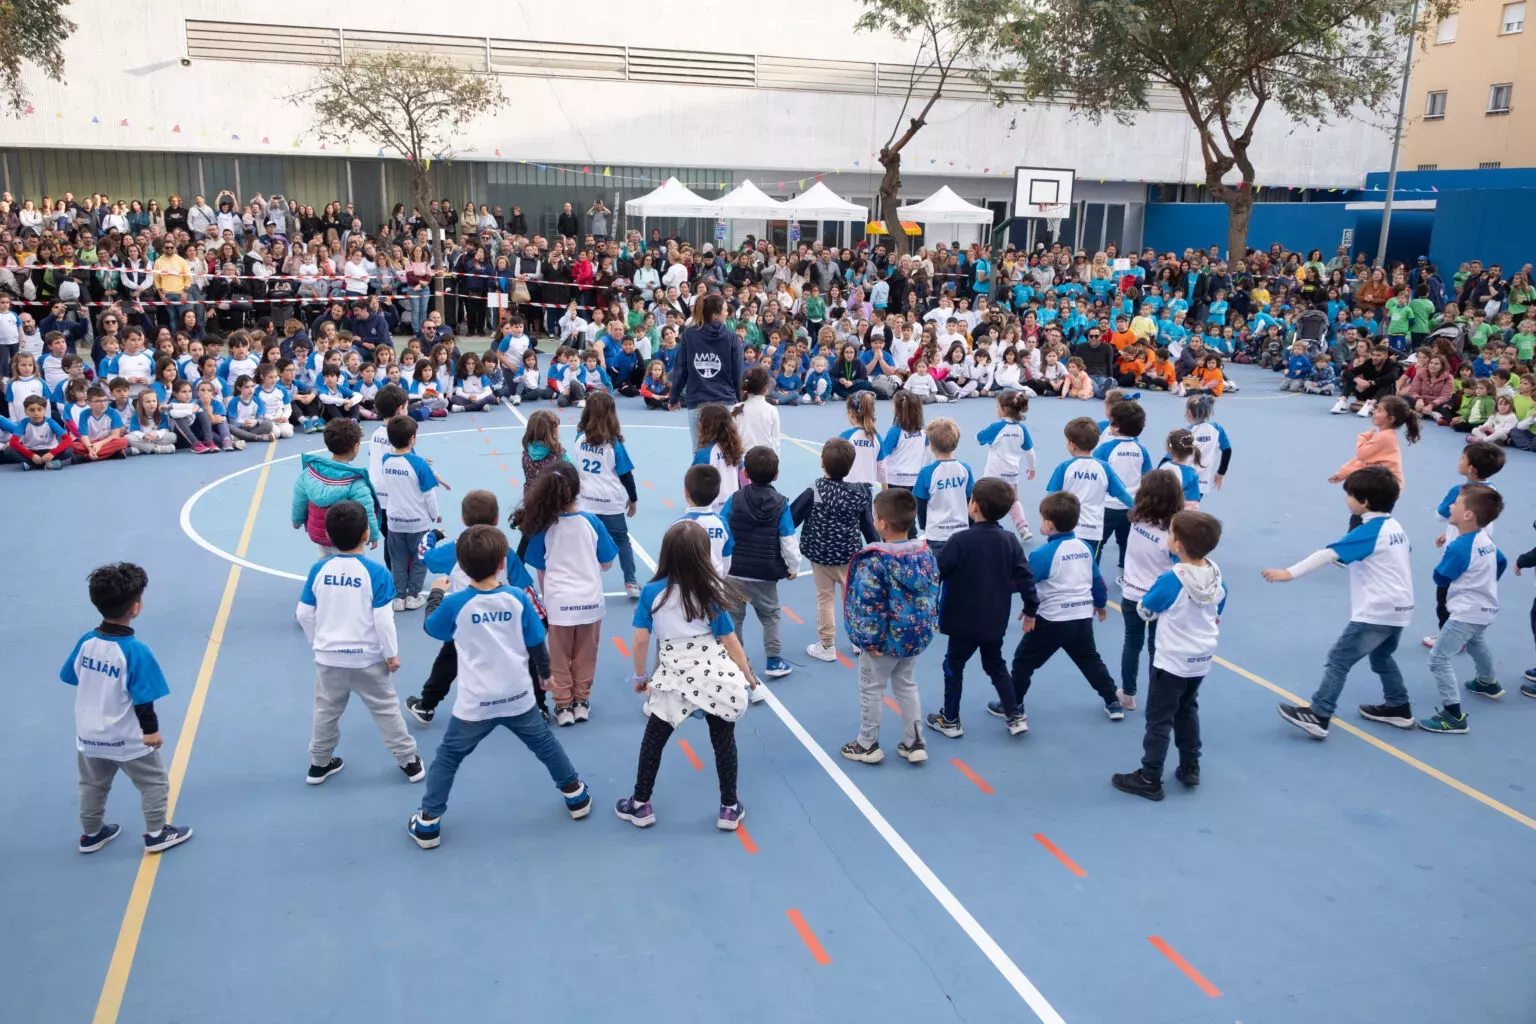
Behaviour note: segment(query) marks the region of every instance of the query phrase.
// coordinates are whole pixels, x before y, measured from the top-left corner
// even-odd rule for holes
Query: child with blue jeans
[[[427,568],[422,555],[422,543],[428,531],[441,521],[436,495],[438,481],[430,465],[412,450],[418,427],[416,421],[408,416],[395,416],[385,425],[392,452],[383,456],[380,495],[388,521],[386,541],[389,562],[397,592],[394,611],[417,610],[427,602],[422,592]]]
[[[500,583],[498,576],[506,562],[508,547],[506,536],[494,526],[478,525],[467,528],[454,543],[457,563],[471,581],[467,588],[449,595],[425,621],[425,632],[442,643],[453,641],[459,654],[458,687],[450,723],[429,768],[421,808],[409,818],[408,832],[420,848],[429,849],[440,844],[440,824],[459,765],[497,727],[506,727],[545,765],[573,820],[590,814],[591,796],[536,706],[533,688],[549,677],[550,667],[543,626],[531,599],[524,592]]]
[[[1346,565],[1350,570],[1351,620],[1328,654],[1324,676],[1307,708],[1281,703],[1279,713],[1288,722],[1317,739],[1325,740],[1349,671],[1360,659],[1369,657],[1371,669],[1381,678],[1384,704],[1358,706],[1362,717],[1404,729],[1416,726],[1403,677],[1393,657],[1414,609],[1409,541],[1404,530],[1391,514],[1402,489],[1391,470],[1383,466],[1370,466],[1352,471],[1342,484],[1350,513],[1363,521],[1342,538],[1288,568],[1262,570],[1263,578],[1271,582],[1287,582],[1327,565]]]
[[[1495,677],[1493,661],[1483,635],[1499,610],[1497,583],[1508,564],[1487,530],[1504,508],[1501,494],[1488,484],[1472,483],[1463,486],[1449,509],[1449,522],[1459,533],[1445,545],[1443,557],[1434,571],[1434,581],[1443,591],[1447,616],[1430,653],[1430,671],[1435,677],[1443,708],[1418,723],[1426,731],[1442,733],[1467,733],[1469,726],[1462,708],[1452,658],[1463,650],[1473,659],[1477,677],[1466,685],[1469,691],[1496,700],[1505,694]]]

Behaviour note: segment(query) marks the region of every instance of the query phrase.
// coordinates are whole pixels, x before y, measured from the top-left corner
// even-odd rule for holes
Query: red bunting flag
[[[181,127],[178,123],[173,126],[172,133],[181,133]]]

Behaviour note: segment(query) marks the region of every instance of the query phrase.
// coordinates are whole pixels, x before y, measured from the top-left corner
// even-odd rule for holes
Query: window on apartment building
[[[1501,161],[1488,161],[1479,163],[1479,170],[1486,170],[1501,169]]]
[[[1503,6],[1501,21],[1501,34],[1510,34],[1521,33],[1523,29],[1526,7],[1526,3],[1522,0],[1520,2],[1508,3]]]
[[[1487,110],[1487,114],[1507,114],[1510,109],[1512,94],[1512,83],[1494,84],[1490,88]]]
[[[1437,29],[1436,44],[1446,44],[1455,42],[1457,36],[1458,20],[1458,15],[1454,13],[1449,15],[1439,22]]]
[[[1437,163],[1429,163],[1427,164],[1421,164],[1417,165],[1416,170],[1421,172],[1426,171],[1434,171],[1438,169]]]
[[[1445,115],[1447,96],[1447,91],[1428,91],[1424,119],[1442,119]]]

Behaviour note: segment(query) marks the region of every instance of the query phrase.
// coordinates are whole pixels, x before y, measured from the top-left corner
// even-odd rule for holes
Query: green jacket
[[[340,501],[352,500],[362,505],[367,515],[371,539],[375,541],[382,539],[377,513],[377,496],[365,468],[338,461],[328,455],[306,454],[301,457],[300,471],[294,486],[291,507],[291,522],[294,527],[305,526],[311,540],[322,546],[332,546],[325,529],[325,512]]]

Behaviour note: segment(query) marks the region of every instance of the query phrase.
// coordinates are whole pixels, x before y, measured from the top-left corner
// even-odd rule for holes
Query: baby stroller
[[[1329,325],[1327,314],[1319,308],[1308,308],[1297,316],[1295,339],[1304,342],[1307,347],[1307,355],[1312,358],[1328,349],[1327,337]]]
[[[1436,346],[1440,339],[1445,339],[1450,342],[1454,353],[1458,359],[1464,359],[1469,343],[1469,335],[1464,325],[1453,323],[1447,323],[1431,332],[1426,339],[1426,344],[1432,347]]]

